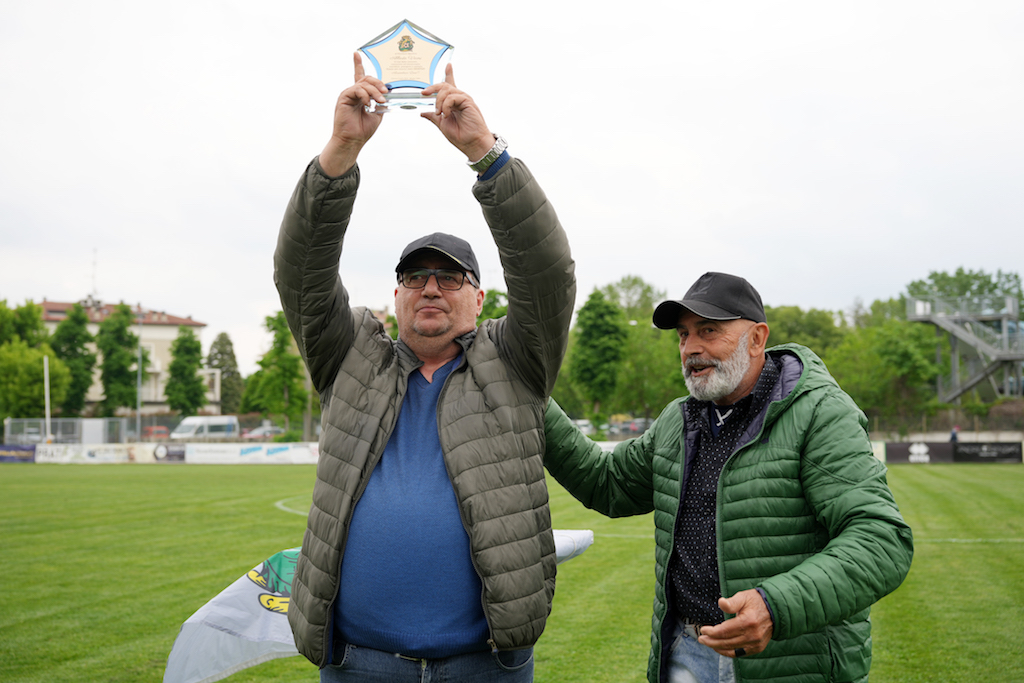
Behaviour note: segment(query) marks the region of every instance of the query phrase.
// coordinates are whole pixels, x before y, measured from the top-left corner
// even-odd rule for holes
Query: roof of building
[[[112,314],[113,310],[118,304],[104,303],[97,300],[90,295],[81,301],[75,302],[55,302],[44,299],[40,304],[43,309],[43,318],[45,322],[53,322],[58,323],[66,318],[69,310],[77,304],[82,305],[92,323],[100,323]],[[142,308],[142,325],[155,325],[201,327],[206,327],[205,323],[193,320],[191,316],[185,317],[174,316],[162,311],[149,310]],[[141,306],[129,306],[137,316]]]

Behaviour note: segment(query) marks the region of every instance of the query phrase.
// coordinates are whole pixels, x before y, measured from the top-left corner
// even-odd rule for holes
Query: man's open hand
[[[381,122],[383,114],[366,110],[374,103],[385,104],[384,95],[388,92],[386,86],[377,78],[366,75],[358,51],[354,55],[354,83],[343,91],[338,98],[335,109],[332,136],[319,158],[320,164],[326,174],[333,176],[340,176],[349,170],[356,162],[359,152],[376,131]]]
[[[420,116],[433,122],[450,142],[467,156],[468,161],[476,161],[485,156],[494,144],[495,140],[474,100],[466,93],[456,87],[452,66],[447,64],[444,82],[431,85],[423,90],[424,97],[436,94],[435,112],[422,112]]]

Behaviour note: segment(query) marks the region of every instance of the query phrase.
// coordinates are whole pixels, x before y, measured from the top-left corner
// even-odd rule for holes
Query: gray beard
[[[682,366],[685,383],[690,394],[699,401],[717,401],[733,393],[742,381],[749,369],[751,361],[748,351],[749,343],[749,331],[740,338],[736,348],[729,358],[723,361],[713,361],[714,368],[708,376],[694,377],[691,370],[687,366],[688,361],[696,362],[696,358],[683,361]],[[702,358],[702,363],[708,362]]]

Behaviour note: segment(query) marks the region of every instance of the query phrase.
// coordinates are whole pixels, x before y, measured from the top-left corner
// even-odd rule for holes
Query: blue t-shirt
[[[395,429],[354,510],[343,559],[338,600],[335,609],[335,622],[345,643],[416,657],[438,658],[487,649],[489,631],[482,607],[482,584],[471,560],[469,539],[461,519],[457,501],[445,464],[437,430],[437,403],[446,379],[461,360],[461,356],[436,371],[429,383],[419,371],[412,372]]]

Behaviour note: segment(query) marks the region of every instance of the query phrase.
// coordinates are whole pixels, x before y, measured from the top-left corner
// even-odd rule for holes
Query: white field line
[[[1008,543],[1024,543],[1024,538],[1003,538],[981,539],[982,538],[968,539],[953,538],[945,539],[922,539],[914,538],[914,544],[925,543],[961,543],[965,544],[978,543],[991,543],[995,544]]]
[[[295,500],[308,499],[308,496],[303,495],[299,496],[294,496],[280,500],[274,503],[275,507],[285,512],[299,515],[304,517],[308,517],[308,509],[298,510],[288,506],[288,503]]]
[[[615,538],[632,539],[641,539],[652,540],[655,538],[653,534],[625,534],[607,533],[596,531],[594,531],[595,537]]]
[[[940,544],[938,543],[961,544],[1001,544],[1006,543],[1010,544],[1019,543],[1024,543],[1024,538],[999,538],[985,539],[979,538],[969,539],[958,538],[936,539],[924,539],[914,538],[915,544],[923,543]],[[655,535],[606,533],[595,531],[595,537],[634,539],[642,539],[653,540]]]

